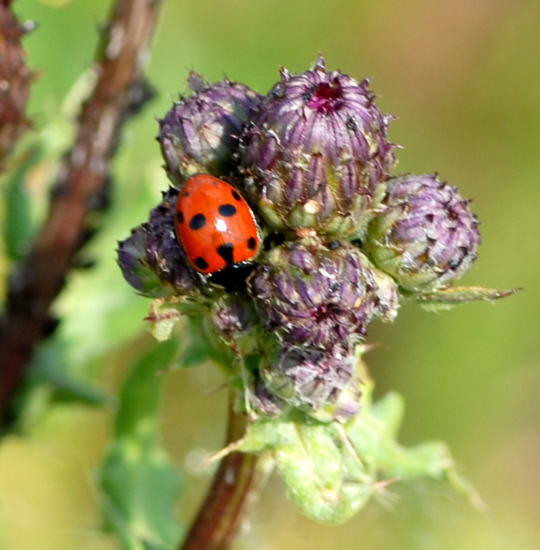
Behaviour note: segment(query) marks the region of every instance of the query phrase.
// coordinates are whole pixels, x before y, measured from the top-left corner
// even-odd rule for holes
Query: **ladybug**
[[[206,174],[199,174],[189,178],[180,189],[176,206],[175,224],[177,237],[184,250],[189,261],[198,272],[207,275],[212,275],[231,268],[245,267],[247,262],[257,254],[260,247],[260,233],[252,211],[246,201],[233,186],[213,176]]]

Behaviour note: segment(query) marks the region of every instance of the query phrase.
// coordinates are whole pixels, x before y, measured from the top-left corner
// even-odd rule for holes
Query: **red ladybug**
[[[233,186],[211,175],[201,174],[190,177],[180,190],[176,207],[176,231],[178,239],[185,251],[190,262],[197,271],[209,275],[248,261],[258,253],[260,245],[260,234],[253,213],[245,200]]]

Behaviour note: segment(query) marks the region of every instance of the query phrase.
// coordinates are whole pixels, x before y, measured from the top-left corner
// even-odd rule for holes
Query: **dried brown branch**
[[[55,324],[48,310],[63,286],[76,254],[88,236],[88,214],[92,204],[105,194],[109,179],[110,161],[115,152],[122,127],[127,117],[139,108],[147,95],[143,79],[143,68],[160,9],[160,0],[117,0],[98,49],[96,65],[97,80],[94,88],[81,110],[74,145],[63,161],[47,216],[28,256],[12,277],[5,315],[0,325],[0,416],[5,423],[13,404],[14,396],[22,381],[35,347],[50,331]]]
[[[259,454],[247,454],[239,452],[233,452],[222,459],[206,497],[188,533],[179,550],[225,550],[229,549],[242,524],[250,507],[256,499],[267,477],[268,471],[266,458]],[[237,441],[244,435],[246,426],[246,415],[234,411],[234,396],[230,397],[229,414],[226,445]]]
[[[0,171],[4,169],[5,162],[20,137],[29,126],[25,111],[32,75],[25,63],[25,57],[21,42],[26,30],[17,20],[10,10],[8,0],[1,0],[0,5]]]

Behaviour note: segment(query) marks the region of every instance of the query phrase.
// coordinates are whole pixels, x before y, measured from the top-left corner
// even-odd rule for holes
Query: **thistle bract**
[[[161,203],[150,212],[149,220],[132,230],[131,236],[118,244],[118,263],[127,282],[143,295],[152,297],[193,295],[197,293],[198,276],[190,266],[182,249],[177,242],[174,227],[174,209],[172,205],[176,199],[178,191],[172,188],[164,194]]]
[[[233,158],[237,152],[239,137],[247,120],[254,114],[260,104],[260,96],[245,85],[225,80],[209,85],[198,75],[193,72],[187,82],[193,91],[193,95],[179,100],[160,122],[160,133],[158,138],[166,164],[167,173],[172,181],[179,184],[186,178],[197,173],[208,173],[222,177],[230,172],[233,164]]]
[[[457,189],[439,180],[435,175],[405,175],[388,181],[383,213],[372,220],[363,244],[377,267],[394,277],[401,287],[411,292],[428,292],[444,286],[465,273],[476,259],[480,237],[477,218],[470,210],[470,201],[462,199]]]
[[[294,407],[312,410],[317,410],[333,403],[337,400],[342,391],[352,381],[354,370],[353,358],[347,349],[337,344],[328,350],[313,349],[296,346],[286,346],[280,349],[276,355],[262,371],[263,378],[271,392],[289,405]]]
[[[338,71],[327,71],[322,57],[312,69],[295,77],[283,70],[281,81],[276,84],[262,103],[259,113],[244,134],[242,160],[246,178],[247,191],[268,223],[279,230],[296,231],[303,228],[312,228],[321,233],[338,236],[347,236],[358,230],[364,215],[377,204],[377,184],[386,177],[394,162],[393,145],[387,140],[387,125],[391,118],[383,115],[374,102],[374,96],[368,88],[368,80],[360,82]]]
[[[335,242],[329,247],[315,241],[288,243],[271,251],[249,280],[249,291],[255,300],[257,307],[268,330],[275,331],[287,342],[294,345],[300,344],[329,349],[337,342],[347,342],[352,338],[364,337],[368,324],[374,315],[379,315],[386,320],[393,320],[397,310],[397,294],[394,283],[383,274],[377,274],[367,258],[349,244]],[[384,279],[386,284],[379,284]]]
[[[226,340],[232,340],[246,330],[254,320],[255,314],[252,302],[242,295],[234,294],[226,294],[212,304],[211,315],[212,324]]]

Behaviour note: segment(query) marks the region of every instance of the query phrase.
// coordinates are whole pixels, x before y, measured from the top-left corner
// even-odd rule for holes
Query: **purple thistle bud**
[[[142,294],[151,297],[162,297],[174,295],[182,296],[196,293],[198,277],[187,261],[183,251],[176,238],[174,227],[174,203],[179,192],[175,189],[171,188],[164,194],[161,203],[151,211],[148,222],[141,225],[134,229],[129,237],[119,243],[118,251],[118,263],[127,282]]]
[[[392,321],[398,308],[396,286],[386,275],[376,271],[365,256],[349,244],[333,243],[332,249],[317,243],[291,242],[270,251],[249,281],[248,290],[252,296],[268,330],[277,332],[285,342],[295,345],[305,345],[327,349],[331,348],[337,342],[348,343],[352,338],[365,337],[367,326],[375,314]]]
[[[339,236],[349,236],[359,229],[365,212],[377,205],[377,183],[386,178],[395,161],[392,144],[387,140],[387,127],[391,117],[383,115],[373,101],[375,97],[368,88],[368,80],[360,82],[338,71],[326,71],[323,57],[313,68],[295,77],[283,70],[281,81],[276,84],[264,100],[258,114],[247,128],[243,138],[243,163],[248,193],[268,223],[278,229],[294,231],[304,228],[312,228],[321,233]]]
[[[402,288],[414,292],[428,292],[444,286],[461,276],[469,269],[476,258],[480,237],[477,217],[469,210],[470,201],[462,199],[456,188],[442,182],[432,175],[405,175],[388,181],[384,201],[385,209],[382,214],[372,220],[365,238],[364,245],[376,265],[395,279]]]
[[[323,350],[293,346],[280,349],[275,359],[262,369],[262,376],[270,392],[281,399],[290,406],[317,411],[323,407],[334,403],[353,378],[354,370],[354,363],[351,354],[343,347],[337,345],[329,350]]]
[[[249,398],[251,406],[256,411],[265,416],[274,416],[283,412],[285,404],[278,396],[271,392],[265,383],[261,378],[260,373],[256,372],[254,375],[254,379],[250,387]]]
[[[145,223],[131,230],[131,235],[126,239],[119,242],[117,253],[117,261],[122,271],[123,276],[131,286],[144,295],[152,297],[162,296],[164,293],[163,285],[157,274],[149,267],[146,255],[147,246],[149,238],[149,231],[148,224]]]
[[[252,302],[244,296],[237,294],[226,294],[212,304],[211,317],[212,323],[221,335],[227,340],[232,340],[250,327],[255,317],[255,313]]]
[[[237,153],[239,137],[247,121],[254,115],[260,104],[261,96],[243,84],[224,80],[211,85],[204,81],[200,75],[192,72],[187,82],[194,94],[177,102],[160,122],[160,133],[158,138],[166,164],[166,169],[171,180],[179,185],[186,178],[197,173],[208,173],[222,177],[230,172],[234,157]]]

